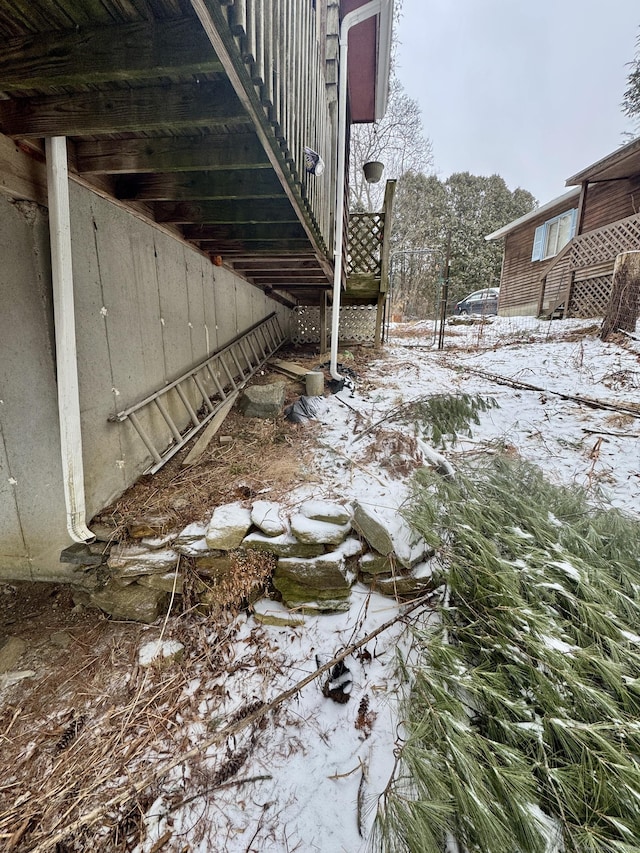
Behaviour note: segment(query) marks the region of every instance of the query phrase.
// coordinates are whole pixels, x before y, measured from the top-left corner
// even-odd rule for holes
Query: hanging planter
[[[364,164],[363,169],[366,181],[369,183],[375,183],[379,182],[382,176],[384,165],[381,161],[370,161]]]

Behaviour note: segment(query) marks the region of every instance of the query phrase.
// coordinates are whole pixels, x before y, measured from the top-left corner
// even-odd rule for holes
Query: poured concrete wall
[[[132,484],[149,462],[148,452],[129,423],[108,423],[108,418],[170,382],[238,334],[275,310],[283,329],[287,328],[289,311],[223,267],[215,267],[198,252],[84,188],[71,183],[72,239],[79,375],[87,513],[88,519]],[[15,204],[0,196],[0,458],[0,578],[64,579],[70,569],[59,563],[59,551],[71,543],[66,530],[59,440],[47,210],[27,201]],[[184,409],[173,414],[185,426]],[[149,422],[148,426],[164,429],[166,425]]]

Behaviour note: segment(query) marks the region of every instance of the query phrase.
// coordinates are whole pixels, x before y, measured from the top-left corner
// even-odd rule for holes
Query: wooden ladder
[[[264,363],[276,352],[286,339],[274,312],[236,337],[205,360],[178,378],[134,405],[110,417],[109,422],[129,421],[150,453],[153,461],[144,473],[155,473],[173,456],[227,404],[230,396],[236,397],[238,392]],[[159,448],[160,441],[154,441],[140,419],[153,410],[158,412],[172,435],[167,446],[166,435]],[[183,420],[185,412],[191,425],[181,432],[175,420]],[[181,418],[170,413],[170,404],[180,412]]]

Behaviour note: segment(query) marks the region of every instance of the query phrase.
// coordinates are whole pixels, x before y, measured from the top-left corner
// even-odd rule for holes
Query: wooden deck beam
[[[257,224],[275,222],[282,220],[290,220],[292,215],[291,205],[287,199],[252,199],[194,202],[156,202],[153,206],[157,222],[171,222],[191,225],[195,223],[214,224]]]
[[[217,134],[198,137],[178,137],[144,138],[90,141],[81,139],[76,146],[76,156],[77,168],[80,173],[97,174],[134,174],[212,170],[271,168],[270,162],[254,132],[231,134]]]
[[[148,175],[130,178],[126,177],[119,178],[117,184],[117,196],[122,199],[146,201],[179,201],[260,198],[283,198],[284,193],[280,182],[272,170],[259,170],[252,170],[208,172],[198,172]]]
[[[95,28],[82,28],[75,30],[56,31],[12,39],[4,43],[0,52],[0,77],[2,90],[6,92],[33,89],[46,89],[56,86],[79,86],[116,81],[129,82],[174,75],[222,73],[223,67],[199,21],[189,17],[176,20],[132,23]]]
[[[75,136],[109,134],[128,131],[175,130],[186,128],[250,124],[250,119],[227,80],[213,83],[171,85],[166,87],[146,87],[105,91],[80,92],[68,95],[0,101],[0,130],[8,136]]]
[[[283,239],[298,239],[305,238],[305,231],[299,223],[279,222],[250,225],[244,225],[242,229],[242,240]],[[222,224],[222,225],[188,226],[183,227],[183,233],[186,239],[199,243],[205,247],[210,242],[233,239],[238,235],[237,227]]]

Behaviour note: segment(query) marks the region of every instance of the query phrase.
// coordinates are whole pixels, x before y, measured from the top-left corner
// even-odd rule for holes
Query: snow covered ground
[[[385,466],[384,442],[371,427],[405,401],[437,393],[465,392],[494,398],[498,405],[482,414],[471,435],[448,445],[445,454],[454,467],[459,456],[505,450],[539,464],[553,481],[585,486],[594,498],[640,515],[640,416],[564,399],[553,392],[592,398],[631,410],[640,403],[640,342],[601,343],[590,323],[572,321],[548,323],[510,318],[484,326],[448,327],[445,351],[431,349],[432,330],[429,325],[393,328],[390,342],[354,389],[325,399],[316,454],[306,461],[316,480],[288,495],[291,508],[310,497],[359,501],[394,511],[403,505],[410,493],[410,478],[401,467]],[[396,650],[406,644],[405,623],[397,622],[346,660],[354,681],[350,701],[339,705],[322,694],[323,677],[311,682],[260,725],[250,727],[223,747],[209,748],[206,764],[216,784],[210,793],[201,777],[191,776],[189,762],[172,772],[162,795],[146,813],[147,839],[136,848],[136,853],[164,850],[301,853],[357,853],[366,849],[378,800],[394,768],[394,749],[402,733],[397,714],[401,688],[396,671]],[[192,723],[191,740],[195,744],[208,733],[207,720],[233,715],[234,709],[254,700],[268,702],[352,644],[399,613],[399,605],[356,584],[349,613],[304,617],[304,624],[288,627],[259,625],[250,614],[241,616],[233,646],[247,665],[220,684],[203,670],[184,689],[213,700],[199,702],[200,723]],[[516,389],[480,375],[475,370],[536,385],[544,391]],[[241,754],[242,766],[221,786],[225,764]],[[388,428],[411,433],[411,427],[393,424]],[[278,611],[278,604],[263,604],[258,606]]]

